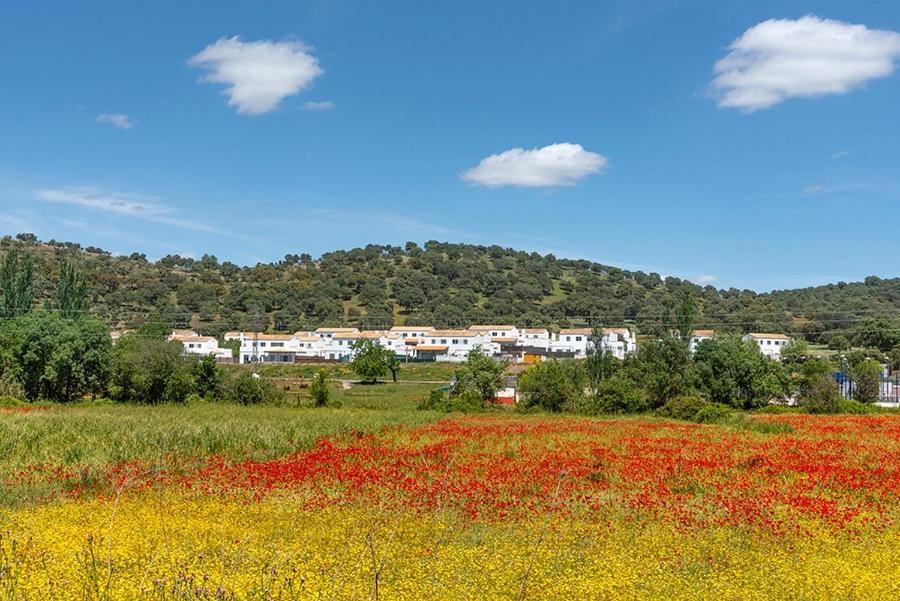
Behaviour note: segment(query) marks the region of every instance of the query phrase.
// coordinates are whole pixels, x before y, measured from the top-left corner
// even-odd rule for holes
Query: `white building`
[[[499,353],[499,344],[492,342],[489,332],[477,332],[469,330],[434,330],[416,345],[416,356],[422,358],[432,357],[438,361],[464,361],[472,349],[479,347],[486,355],[493,355]]]
[[[790,338],[784,334],[770,333],[749,333],[742,338],[745,340],[753,340],[758,346],[760,351],[764,355],[772,359],[780,361],[782,351],[786,345],[790,342]]]
[[[573,353],[576,358],[582,358],[586,357],[589,344],[594,344],[592,328],[569,328],[560,330],[555,339],[550,341],[550,353]],[[611,353],[619,359],[623,359],[628,355],[635,352],[637,348],[636,339],[633,333],[629,328],[622,327],[620,328],[602,328],[601,333],[600,348]]]
[[[518,341],[520,346],[534,348],[548,351],[550,347],[551,337],[549,330],[542,328],[525,328],[519,331]]]
[[[359,332],[358,328],[340,327],[320,327],[315,330],[314,334],[324,339],[329,339],[338,334],[350,334]]]
[[[516,326],[510,325],[475,325],[468,328],[467,329],[472,332],[488,334],[491,338],[510,339],[518,339],[520,332]]]
[[[186,354],[201,356],[212,356],[217,360],[231,360],[232,356],[232,351],[228,348],[220,348],[216,337],[200,336],[195,332],[188,330],[175,330],[168,338],[169,341],[176,341],[182,343]]]
[[[243,364],[256,362],[269,363],[294,363],[297,357],[318,357],[323,344],[322,340],[317,336],[302,332],[291,334],[267,334],[251,332],[227,332],[224,336],[225,340],[238,340],[240,343],[239,362]]]
[[[712,339],[715,334],[715,330],[693,330],[691,333],[689,343],[689,349],[692,354],[696,351],[698,345],[705,340]]]

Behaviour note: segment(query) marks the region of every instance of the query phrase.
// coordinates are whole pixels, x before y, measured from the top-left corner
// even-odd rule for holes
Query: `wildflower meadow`
[[[234,450],[178,456],[177,446],[150,460],[111,461],[94,467],[90,476],[49,461],[4,468],[5,488],[31,495],[19,501],[8,497],[0,514],[0,591],[10,599],[573,599],[577,598],[884,599],[900,596],[900,502],[900,420],[895,416],[753,416],[745,427],[691,424],[654,418],[597,419],[499,414],[449,417],[424,423],[373,423],[321,436],[295,452]],[[67,418],[65,408],[3,416],[26,423]],[[285,432],[266,430],[273,440]]]

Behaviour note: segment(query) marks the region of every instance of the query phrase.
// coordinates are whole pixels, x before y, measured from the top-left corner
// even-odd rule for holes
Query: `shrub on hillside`
[[[329,377],[326,369],[320,368],[313,376],[309,388],[310,397],[316,407],[323,407],[328,403],[330,394],[329,391]]]

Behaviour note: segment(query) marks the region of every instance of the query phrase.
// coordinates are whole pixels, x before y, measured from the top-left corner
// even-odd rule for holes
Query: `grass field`
[[[5,482],[0,522],[0,592],[14,599],[708,599],[886,599],[900,596],[900,415],[842,416],[774,415],[747,417],[762,427],[732,427],[690,424],[647,417],[604,419],[506,413],[448,417],[413,409],[427,385],[400,384],[342,389],[340,408],[193,405],[184,407],[89,406],[0,413],[0,474]]]

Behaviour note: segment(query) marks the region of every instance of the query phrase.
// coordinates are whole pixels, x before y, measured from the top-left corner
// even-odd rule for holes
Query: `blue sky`
[[[376,3],[330,0],[317,2],[167,2],[3,3],[0,26],[0,233],[34,232],[42,239],[72,240],[118,252],[211,254],[243,264],[374,243],[437,240],[501,245],[685,277],[704,283],[762,290],[900,274],[893,260],[900,252],[900,169],[900,2],[681,1]]]

